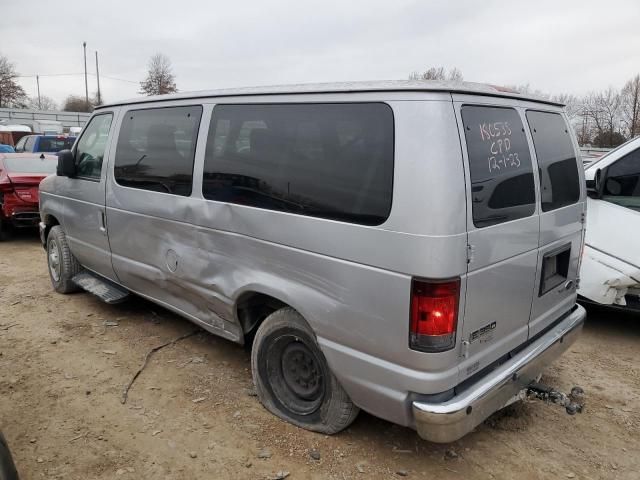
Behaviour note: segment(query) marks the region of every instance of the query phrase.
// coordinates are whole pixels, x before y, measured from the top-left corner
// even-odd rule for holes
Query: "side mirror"
[[[601,169],[597,169],[594,175],[594,180],[586,180],[587,193],[589,197],[598,199],[602,197],[603,183],[603,172]]]
[[[74,155],[71,150],[62,150],[57,153],[58,158],[58,162],[56,174],[59,176],[73,177],[77,175]]]

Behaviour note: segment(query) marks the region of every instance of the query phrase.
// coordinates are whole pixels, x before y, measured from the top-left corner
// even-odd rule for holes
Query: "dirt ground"
[[[363,412],[347,431],[332,437],[308,432],[284,423],[264,410],[252,392],[249,350],[209,334],[164,309],[137,298],[112,307],[85,293],[64,296],[52,292],[44,256],[35,234],[25,233],[0,245],[0,425],[11,446],[22,479],[265,479],[272,478],[307,479],[421,478],[456,479],[522,479],[555,478],[598,479],[639,479],[640,471],[640,316],[591,309],[583,336],[558,362],[547,370],[544,380],[567,391],[575,384],[585,387],[588,403],[584,414],[569,417],[562,409],[537,402],[523,404],[496,414],[465,438],[448,446],[421,441],[415,432],[375,418]],[[155,353],[129,392],[127,404],[121,404],[122,392],[151,348],[194,330],[196,334]]]

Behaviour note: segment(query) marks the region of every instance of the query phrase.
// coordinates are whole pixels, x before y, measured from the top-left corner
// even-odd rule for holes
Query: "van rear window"
[[[392,110],[388,105],[379,103],[336,104],[303,104],[217,105],[214,109],[206,149],[203,184],[203,196],[208,199],[367,225],[379,225],[387,219],[391,209],[393,173],[394,131]]]
[[[522,122],[517,111],[511,108],[476,106],[465,105],[461,110],[469,161],[471,188],[473,222],[476,227],[484,227],[530,216],[535,212],[535,190],[531,157]]]
[[[576,158],[568,127],[561,114],[537,111],[527,111],[526,115],[532,135],[541,177],[541,205],[543,211],[550,211],[568,205],[576,203],[579,199],[580,193],[580,183]]]

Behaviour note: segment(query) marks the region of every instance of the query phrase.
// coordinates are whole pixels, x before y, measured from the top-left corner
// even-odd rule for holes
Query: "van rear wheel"
[[[71,293],[79,290],[79,287],[73,283],[72,278],[81,271],[81,266],[71,252],[68,245],[65,234],[61,227],[59,225],[52,227],[47,237],[47,242],[46,246],[48,269],[52,285],[57,293]]]
[[[313,332],[301,315],[292,308],[287,307],[276,311],[267,317],[259,328],[254,339],[251,357],[252,372],[259,399],[268,411],[291,423],[306,429],[327,434],[337,433],[350,425],[360,410],[353,404],[330,370],[324,356],[318,346]]]

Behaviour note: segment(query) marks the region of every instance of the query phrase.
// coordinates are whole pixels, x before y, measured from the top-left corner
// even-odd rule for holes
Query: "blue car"
[[[28,135],[21,138],[16,145],[15,148],[16,153],[27,152],[57,153],[59,150],[71,149],[75,141],[76,137],[60,135]]]

